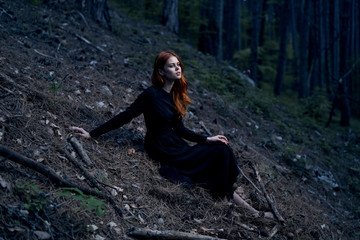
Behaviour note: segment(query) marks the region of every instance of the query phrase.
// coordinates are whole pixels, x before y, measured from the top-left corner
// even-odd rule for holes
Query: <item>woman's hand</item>
[[[225,136],[219,135],[215,135],[217,136],[207,137],[206,142],[210,143],[213,142],[221,142],[227,145],[228,144],[228,140]]]
[[[70,130],[74,131],[76,135],[78,135],[87,139],[91,138],[90,134],[88,133],[90,132],[88,132],[82,128],[77,127],[73,126],[69,128],[71,129]]]

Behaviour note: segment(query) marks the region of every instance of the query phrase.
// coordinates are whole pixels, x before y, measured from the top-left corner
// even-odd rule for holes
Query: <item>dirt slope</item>
[[[243,172],[258,185],[249,161],[255,163],[267,190],[276,200],[276,205],[286,224],[250,217],[241,209],[231,204],[213,201],[201,188],[188,189],[174,184],[160,177],[157,171],[158,165],[147,157],[142,145],[145,132],[143,118],[139,117],[127,125],[96,140],[79,139],[95,166],[85,168],[109,193],[123,212],[123,220],[118,216],[110,204],[106,203],[106,211],[98,201],[90,199],[83,195],[62,196],[60,187],[34,171],[4,158],[0,158],[0,239],[132,239],[126,234],[131,227],[184,231],[228,239],[263,239],[275,226],[280,227],[272,239],[356,239],[359,235],[359,221],[346,207],[347,195],[330,190],[309,176],[296,173],[280,162],[259,144],[277,130],[272,122],[264,120],[260,123],[254,121],[249,113],[240,111],[228,105],[217,96],[200,86],[197,81],[189,79],[191,89],[190,95],[194,103],[186,119],[187,126],[199,132],[206,133],[200,121],[213,133],[228,135]],[[80,162],[82,161],[68,141],[70,135],[69,126],[78,125],[89,130],[123,110],[145,88],[149,86],[153,59],[157,52],[166,49],[181,49],[180,56],[196,61],[207,67],[210,59],[185,44],[178,37],[167,32],[163,27],[141,24],[132,21],[116,12],[112,12],[114,31],[110,32],[100,27],[70,6],[61,4],[34,5],[27,1],[0,1],[0,143],[5,146],[27,157],[52,168],[59,176],[85,187],[90,187],[83,174],[59,149],[69,152]],[[262,210],[269,210],[267,202],[244,177],[239,177],[237,191],[252,204]],[[251,231],[244,228],[243,224],[255,229]],[[274,135],[274,143],[282,141]],[[260,131],[256,131],[260,124]]]

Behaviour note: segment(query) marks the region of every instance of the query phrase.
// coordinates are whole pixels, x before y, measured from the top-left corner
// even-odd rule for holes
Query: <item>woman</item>
[[[183,65],[178,56],[174,52],[164,51],[158,54],[155,60],[153,72],[151,78],[153,86],[143,91],[134,102],[126,110],[100,126],[89,132],[82,128],[74,127],[70,128],[79,135],[86,138],[97,137],[109,131],[116,129],[129,122],[135,117],[144,114],[147,131],[145,139],[145,149],[151,158],[160,162],[161,167],[160,172],[163,176],[175,182],[179,182],[191,185],[196,184],[200,185],[209,190],[214,197],[224,199],[233,199],[235,203],[247,209],[254,215],[260,215],[260,212],[253,208],[247,203],[234,191],[233,186],[239,172],[237,165],[237,161],[231,149],[228,145],[228,141],[226,137],[221,135],[211,136],[204,136],[196,133],[186,128],[183,124],[182,119],[191,101],[187,94],[188,85],[183,73]],[[189,146],[183,139],[198,143],[193,146]],[[266,212],[264,217],[272,217],[271,212]]]

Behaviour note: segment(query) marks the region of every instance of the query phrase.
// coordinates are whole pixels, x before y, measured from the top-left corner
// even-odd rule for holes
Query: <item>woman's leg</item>
[[[242,198],[235,192],[234,191],[233,198],[234,202],[240,206],[245,208],[250,211],[253,215],[258,215],[260,212],[254,208],[250,205]],[[264,215],[264,217],[270,218],[274,218],[274,215],[270,212],[265,212]]]

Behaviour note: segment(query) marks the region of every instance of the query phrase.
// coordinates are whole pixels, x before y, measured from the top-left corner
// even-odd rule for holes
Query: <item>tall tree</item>
[[[334,41],[332,45],[332,68],[333,82],[334,80],[336,81],[332,84],[336,86],[338,81],[340,77],[340,26],[340,7],[339,0],[333,0],[333,17],[332,22],[333,28],[333,37]]]
[[[330,13],[330,5],[331,5],[329,1],[324,1],[323,8],[324,15],[324,19],[322,28],[324,33],[324,59],[325,57],[324,64],[324,75],[326,87],[326,90],[330,100],[332,100],[334,95],[334,94],[331,82],[330,65],[330,39],[332,39],[330,28],[331,24]]]
[[[279,96],[281,93],[284,76],[285,72],[286,60],[287,56],[286,52],[286,48],[288,36],[289,20],[289,0],[284,0],[283,6],[281,11],[280,28],[280,41],[278,58],[277,65],[277,71],[275,81],[274,91],[275,95]]]
[[[216,4],[215,3],[216,16],[215,14],[216,20],[216,27],[218,31],[217,38],[218,38],[217,43],[218,43],[216,56],[218,60],[222,60],[223,58],[223,22],[224,16],[223,18],[224,6],[224,0],[215,0]]]
[[[297,15],[296,6],[294,0],[289,0],[289,5],[291,16],[290,20],[291,22],[291,33],[292,47],[294,54],[291,66],[292,66],[292,72],[294,76],[295,80],[298,75],[298,62],[299,56],[298,41],[297,32],[298,34],[297,27]]]
[[[251,54],[250,59],[251,69],[251,73],[250,75],[257,86],[258,84],[258,53],[259,39],[261,24],[262,2],[262,0],[257,0],[259,1],[253,1],[252,4],[252,19],[251,40]]]
[[[81,1],[83,8],[93,19],[103,26],[109,29],[111,29],[110,19],[109,8],[108,10],[107,0],[84,0],[82,1]],[[76,1],[80,2],[80,0]]]
[[[178,0],[163,0],[162,15],[162,24],[166,26],[169,30],[175,33],[178,33],[179,29],[178,9]]]
[[[234,52],[234,34],[237,22],[235,18],[236,15],[235,10],[235,0],[227,0],[225,3],[224,10],[225,14],[224,21],[224,37],[225,41],[224,48],[224,59],[228,60],[232,60]]]
[[[350,64],[349,63],[351,54],[350,50],[351,46],[351,35],[352,37],[351,30],[352,30],[351,26],[352,0],[343,0],[341,6],[341,31],[340,44],[341,48],[340,55],[340,69],[342,76],[339,80],[339,91],[341,102],[341,126],[350,126],[350,109],[348,91],[348,76],[345,76],[346,72],[349,71]]]
[[[319,3],[318,7],[319,17],[319,56],[320,57],[319,64],[319,68],[320,72],[319,77],[319,87],[322,88],[324,87],[325,69],[325,52],[326,48],[325,37],[325,29],[324,24],[326,16],[325,8],[324,5],[329,1],[320,0]]]
[[[201,24],[200,29],[200,34],[198,48],[201,52],[209,53],[217,57],[217,59],[222,59],[223,55],[222,54],[222,49],[223,45],[222,41],[223,29],[223,14],[224,0],[206,0],[201,9],[201,14],[206,21],[207,19],[207,23]]]
[[[308,62],[309,50],[309,26],[310,22],[309,15],[309,7],[311,6],[309,3],[310,0],[303,0],[301,4],[301,22],[299,34],[301,39],[300,44],[300,63],[299,70],[300,68],[299,79],[299,97],[301,98],[305,98],[309,96]]]
[[[318,5],[319,1],[317,1],[311,0],[309,4],[310,4],[309,12],[310,26],[309,24],[310,29],[309,36],[309,60],[310,68],[308,73],[309,85],[309,94],[311,95],[313,94],[315,89],[318,84],[319,76],[319,70],[320,48],[320,28],[319,30],[320,24],[319,12],[320,7]]]
[[[241,0],[235,0],[234,12],[235,16],[234,15],[235,23],[235,27],[236,41],[235,50],[240,50],[242,49],[241,38],[242,34],[241,33],[242,28],[241,27]]]

